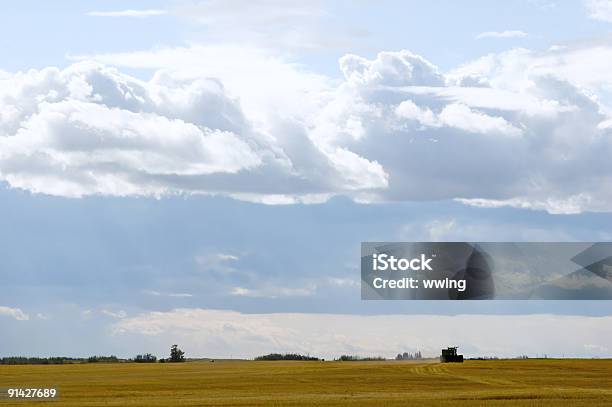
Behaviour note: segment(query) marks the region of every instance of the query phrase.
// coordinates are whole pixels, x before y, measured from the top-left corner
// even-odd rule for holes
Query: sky
[[[612,0],[429,1],[194,1],[5,2],[0,20],[0,206],[0,327],[0,355],[68,355],[115,354],[124,357],[150,352],[163,357],[172,343],[179,343],[189,356],[250,357],[269,352],[305,352],[329,358],[343,353],[390,356],[409,350],[435,356],[441,346],[459,345],[468,356],[562,355],[584,357],[612,357],[612,303],[604,301],[361,301],[359,283],[359,246],[362,241],[612,241]]]

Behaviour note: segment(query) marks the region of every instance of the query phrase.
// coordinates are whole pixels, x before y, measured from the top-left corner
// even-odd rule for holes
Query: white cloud
[[[467,356],[492,355],[511,357],[523,354],[533,355],[546,353],[551,356],[561,355],[586,357],[591,356],[610,356],[607,347],[612,339],[612,317],[563,316],[551,315],[462,315],[450,316],[428,315],[382,315],[298,314],[283,313],[267,314],[244,314],[239,312],[201,309],[178,309],[166,312],[150,312],[116,322],[112,327],[116,335],[140,337],[146,336],[149,343],[160,343],[160,350],[170,341],[179,342],[191,356],[226,357],[230,355],[237,357],[251,357],[272,352],[292,352],[307,353],[328,358],[348,354],[393,356],[401,350],[421,350],[427,356],[437,356],[441,348],[451,344],[458,345]],[[568,330],[576,334],[565,335]]]
[[[238,256],[231,254],[219,253],[218,252],[217,257],[220,261],[236,261],[240,259]]]
[[[135,68],[156,70],[158,79],[164,79],[168,84],[191,81],[204,78],[216,78],[223,83],[223,87],[234,100],[239,99],[241,106],[249,112],[249,118],[265,128],[269,127],[270,123],[269,113],[277,117],[301,116],[310,114],[317,108],[317,103],[324,103],[328,92],[332,89],[333,83],[328,77],[311,72],[279,55],[264,49],[239,45],[220,45],[212,46],[192,45],[187,47],[165,48],[156,48],[151,50],[95,55],[71,55],[71,59],[78,61],[94,60],[100,63],[115,66],[125,66]],[[175,102],[181,102],[180,97],[175,97]]]
[[[612,22],[612,0],[586,0],[585,2],[589,16],[592,19],[604,21],[608,22]]]
[[[422,124],[426,126],[434,127],[438,127],[442,124],[436,114],[432,112],[428,107],[422,108],[416,105],[413,101],[408,99],[403,101],[399,104],[395,110],[396,114],[400,117],[408,119],[415,120]]]
[[[349,71],[346,76],[352,93],[342,112],[333,111],[342,120],[360,110],[365,135],[357,140],[346,138],[340,141],[348,148],[380,163],[389,176],[389,187],[382,193],[382,199],[413,200],[424,198],[423,191],[431,198],[463,198],[462,202],[473,203],[476,198],[510,205],[520,200],[521,206],[557,213],[574,213],[586,210],[607,211],[612,192],[603,186],[612,182],[612,167],[604,157],[612,151],[609,129],[604,124],[609,116],[607,83],[612,83],[612,75],[600,68],[608,63],[597,55],[596,50],[587,48],[545,52],[538,54],[524,50],[517,50],[484,58],[450,72],[445,79],[445,86],[436,85],[418,86],[402,84],[393,70],[394,86],[379,77],[374,84],[363,85],[361,75],[354,78]],[[477,87],[462,85],[464,78],[476,78]],[[378,201],[381,197],[368,195],[363,201]],[[387,108],[399,119],[399,123],[386,115]],[[401,64],[402,58],[396,58],[390,65]],[[397,189],[394,181],[402,183],[403,189]],[[370,110],[361,107],[365,102],[371,106]],[[586,66],[595,61],[596,68]]]
[[[158,297],[163,296],[167,297],[180,298],[188,298],[193,297],[193,295],[189,293],[163,293],[158,291],[152,290],[142,290],[142,293],[146,295],[154,296]]]
[[[99,312],[104,315],[117,319],[122,319],[127,317],[127,313],[123,310],[116,311],[106,310],[108,309],[103,309]]]
[[[395,110],[396,114],[401,117],[418,121],[425,126],[434,127],[440,127],[445,126],[452,127],[469,132],[475,133],[497,135],[501,134],[511,136],[520,136],[522,131],[509,123],[503,117],[493,117],[474,110],[462,103],[451,103],[444,107],[439,114],[435,114],[428,108],[421,109],[410,100],[404,100]]]
[[[5,306],[0,306],[0,316],[7,316],[19,321],[22,321],[29,320],[29,315],[18,308],[14,308]]]
[[[153,9],[137,10],[129,9],[124,10],[112,11],[93,11],[85,13],[89,16],[100,17],[124,17],[143,18],[163,15],[167,13],[167,10]]]
[[[240,256],[234,254],[224,253],[203,253],[195,256],[194,260],[200,270],[207,272],[210,271],[222,273],[233,273],[237,271],[234,267],[234,263],[240,260]]]
[[[339,61],[340,68],[345,77],[349,82],[361,85],[373,85],[406,86],[412,85],[427,86],[438,86],[443,84],[444,78],[437,67],[422,57],[405,50],[398,52],[380,52],[375,59],[371,60],[351,54],[343,56]]]
[[[239,104],[227,95],[219,81],[205,78],[182,80],[161,72],[148,82],[142,82],[111,69],[84,62],[60,71],[53,68],[20,74],[5,80],[0,129],[0,174],[11,186],[47,194],[76,197],[87,195],[158,195],[180,193],[222,194],[239,197],[249,194],[310,196],[314,192],[376,188],[385,186],[384,174],[378,165],[339,148],[326,150],[318,147],[298,128],[277,129],[283,133],[270,135],[256,129],[244,116]]]
[[[234,46],[165,48],[139,52],[88,56],[100,63],[157,70],[150,81],[140,81],[109,67],[83,61],[60,71],[52,68],[16,74],[0,80],[0,178],[13,187],[60,196],[117,195],[218,194],[266,204],[321,203],[335,195],[347,195],[360,202],[456,199],[469,204],[485,206],[508,205],[563,213],[612,210],[612,191],[604,187],[612,182],[612,167],[607,158],[612,152],[611,128],[607,124],[612,118],[612,48],[604,44],[584,44],[536,53],[522,49],[489,55],[445,73],[426,59],[408,51],[382,52],[372,59],[347,54],[339,60],[344,79],[339,81],[309,72],[293,62],[263,50]]]
[[[314,295],[316,291],[316,285],[311,283],[300,287],[285,287],[270,285],[263,285],[255,288],[235,287],[231,290],[230,294],[235,296],[259,298],[268,298],[272,299],[286,297],[308,297]]]
[[[579,195],[570,196],[564,199],[548,199],[544,201],[535,200],[527,198],[515,198],[504,200],[482,199],[458,199],[456,200],[468,205],[485,208],[493,208],[507,206],[518,208],[526,209],[545,210],[552,214],[576,214],[580,213],[584,207],[592,206],[591,203],[592,198],[588,195],[584,194],[577,194]]]
[[[503,117],[493,117],[473,110],[469,107],[465,105],[457,103],[446,105],[439,115],[442,124],[469,132],[475,133],[496,135],[494,134],[502,134],[512,136],[519,136],[523,132],[509,123]]]
[[[506,30],[504,31],[491,31],[483,32],[477,35],[475,39],[496,38],[520,38],[525,37],[529,34],[519,30]]]
[[[522,96],[528,95],[553,102],[571,101],[573,86],[585,96],[597,96],[598,103],[610,102],[609,97],[612,81],[612,43],[605,40],[587,41],[564,46],[555,46],[545,51],[537,52],[522,48],[518,48],[495,54],[490,54],[467,63],[449,72],[448,76],[452,78],[471,77],[486,78],[489,86],[495,89],[514,92]],[[538,79],[544,83],[537,83]],[[548,93],[548,97],[543,96]]]

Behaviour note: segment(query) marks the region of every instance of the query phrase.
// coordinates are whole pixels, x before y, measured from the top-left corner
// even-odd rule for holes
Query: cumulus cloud
[[[496,38],[519,38],[526,37],[528,34],[525,32],[518,30],[506,30],[504,31],[491,31],[483,32],[477,35],[475,39]]]
[[[347,195],[360,202],[456,199],[469,205],[488,206],[506,205],[565,213],[611,210],[612,192],[607,186],[612,180],[612,142],[608,101],[612,87],[612,48],[604,44],[585,44],[540,52],[518,49],[483,57],[445,73],[421,56],[408,51],[382,52],[372,59],[347,54],[339,60],[343,79],[337,81],[318,75],[280,57],[249,49],[199,46],[128,53],[87,56],[97,62],[81,61],[63,70],[50,68],[2,77],[0,91],[0,178],[17,188],[60,196],[113,195],[219,194],[267,204],[320,203],[335,195]],[[149,81],[140,81],[103,64],[157,70]]]
[[[111,11],[90,11],[85,14],[89,16],[100,17],[126,17],[143,18],[162,15],[166,14],[167,10],[153,9],[138,10],[130,9],[125,10]]]
[[[338,188],[347,190],[385,187],[385,175],[380,165],[341,148],[323,149],[315,145],[306,134],[268,135],[258,131],[249,124],[236,101],[227,96],[222,85],[215,79],[178,80],[161,73],[148,82],[141,82],[111,69],[89,63],[79,63],[62,71],[52,68],[20,74],[4,81],[5,89],[1,104],[2,118],[0,129],[0,174],[11,186],[47,194],[77,197],[85,195],[156,195],[185,192],[234,195],[256,199],[258,194],[281,195],[294,193],[307,199],[310,194],[337,192]],[[291,158],[300,153],[308,156]]]
[[[434,127],[441,127],[446,126],[474,133],[497,135],[502,134],[513,136],[521,135],[522,131],[509,123],[503,117],[492,117],[483,113],[475,111],[465,104],[459,103],[453,103],[449,104],[442,109],[439,114],[435,114],[428,108],[421,108],[410,100],[404,100],[396,109],[396,114],[400,117],[415,120],[425,126]]]
[[[337,107],[333,112],[336,117],[355,117],[358,110],[365,137],[353,138],[347,137],[342,140],[348,148],[380,163],[389,175],[390,185],[381,195],[383,199],[407,200],[461,198],[463,203],[494,203],[541,209],[554,213],[573,213],[585,210],[609,210],[610,190],[602,187],[611,181],[612,167],[605,157],[611,152],[610,133],[600,123],[607,119],[606,90],[600,85],[612,82],[609,74],[593,69],[600,76],[597,81],[578,74],[587,68],[584,60],[578,60],[577,55],[586,55],[588,48],[536,53],[524,50],[516,50],[484,58],[447,73],[443,87],[427,79],[423,85],[415,86],[409,73],[403,76],[408,84],[397,81],[396,69],[391,70],[391,84],[371,74],[363,75],[364,69],[346,70],[347,87],[354,96],[346,101],[345,111],[339,114]],[[363,86],[364,77],[376,78],[372,86]],[[406,59],[400,53],[390,67]],[[395,188],[394,181],[401,182],[404,188]],[[389,54],[379,59],[389,61]]]
[[[404,50],[399,52],[380,52],[373,61],[354,55],[346,55],[339,59],[340,68],[345,77],[350,83],[362,85],[378,85],[401,86],[417,85],[422,86],[438,86],[443,84],[444,78],[437,67],[422,57]]]
[[[23,312],[21,309],[4,306],[0,306],[0,316],[7,316],[19,321],[22,321],[29,320],[29,315]]]
[[[600,317],[539,315],[464,315],[450,316],[428,315],[384,315],[372,316],[329,314],[297,314],[285,313],[263,314],[247,314],[231,311],[183,308],[165,312],[150,312],[116,322],[112,327],[116,335],[139,338],[158,344],[162,350],[168,341],[179,341],[191,355],[219,357],[228,356],[251,357],[272,352],[291,352],[308,353],[329,358],[343,354],[376,355],[391,357],[408,346],[414,350],[421,350],[427,356],[434,357],[450,341],[459,346],[468,356],[493,355],[512,357],[521,354],[533,355],[537,354],[585,356],[608,356],[606,348],[612,338],[612,317]],[[565,335],[569,328],[575,335]]]

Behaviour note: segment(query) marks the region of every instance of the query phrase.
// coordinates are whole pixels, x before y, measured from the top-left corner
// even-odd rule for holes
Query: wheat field
[[[0,387],[20,386],[25,387],[58,386],[61,399],[49,403],[53,406],[301,406],[404,406],[408,405],[429,406],[571,406],[582,405],[597,406],[612,405],[612,360],[546,360],[468,361],[462,364],[440,364],[435,361],[423,362],[384,361],[380,362],[266,362],[244,361],[189,362],[180,364],[135,364],[131,363],[18,366],[0,366]],[[0,406],[44,405],[48,402],[1,400]]]

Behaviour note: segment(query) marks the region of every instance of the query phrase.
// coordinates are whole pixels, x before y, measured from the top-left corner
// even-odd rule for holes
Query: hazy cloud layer
[[[0,177],[16,188],[60,196],[109,195],[222,194],[245,200],[268,203],[322,202],[334,195],[345,195],[362,202],[456,199],[475,206],[511,206],[546,210],[552,213],[611,210],[612,183],[612,123],[609,107],[612,78],[612,48],[606,44],[588,44],[538,53],[521,49],[486,56],[445,73],[424,58],[408,51],[379,53],[373,60],[346,54],[338,63],[344,78],[339,81],[312,73],[280,57],[249,49],[194,46],[123,54],[88,56],[103,64],[158,70],[150,81],[141,81],[99,63],[79,62],[63,70],[53,68],[3,76],[0,97]]]
[[[113,332],[120,338],[137,338],[161,348],[169,341],[179,341],[190,355],[220,357],[232,355],[236,357],[251,357],[272,352],[292,352],[307,353],[328,358],[345,354],[392,357],[399,352],[421,350],[425,356],[436,357],[441,348],[453,343],[469,356],[493,355],[511,357],[523,354],[532,355],[601,356],[610,355],[609,343],[612,339],[612,319],[608,317],[583,317],[548,315],[520,315],[504,316],[470,315],[443,316],[435,315],[383,315],[371,316],[332,314],[292,314],[288,313],[250,314],[228,311],[183,308],[165,312],[152,312],[121,320],[113,325]],[[569,330],[575,334],[566,335]]]
[[[342,16],[329,12],[334,3],[320,0],[303,1],[297,0],[262,0],[258,1],[240,0],[196,0],[177,4],[173,12],[179,17],[203,29],[203,38],[210,44],[247,44],[267,49],[282,50],[291,53],[298,51],[314,51],[328,49],[341,49],[369,35],[368,31],[352,25]]]

